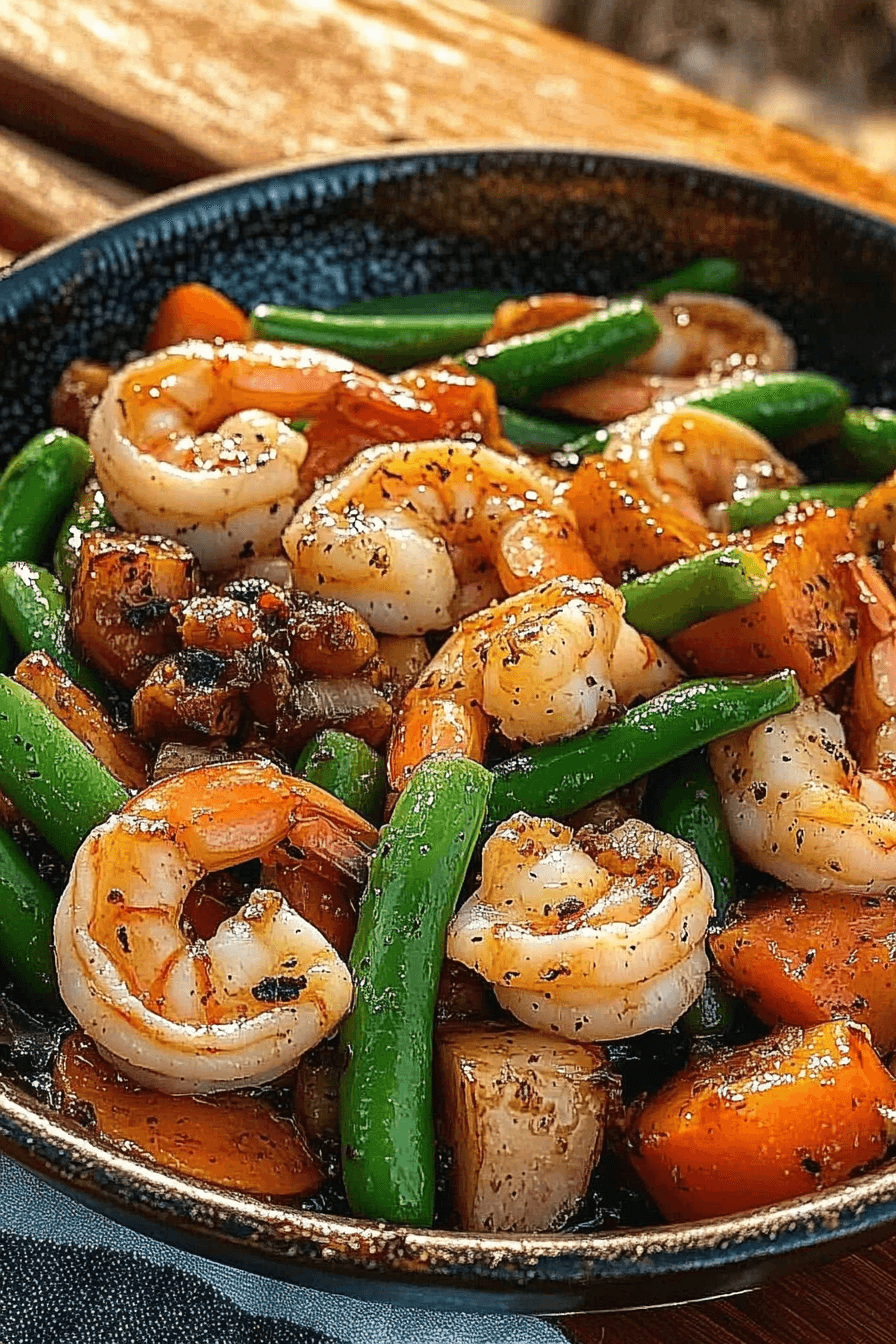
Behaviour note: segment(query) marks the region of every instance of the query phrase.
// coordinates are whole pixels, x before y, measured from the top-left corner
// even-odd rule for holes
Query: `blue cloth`
[[[560,1344],[564,1337],[550,1322],[518,1317],[435,1313],[362,1302],[262,1278],[175,1249],[118,1225],[56,1192],[30,1172],[0,1156],[0,1339],[3,1344],[411,1344]]]

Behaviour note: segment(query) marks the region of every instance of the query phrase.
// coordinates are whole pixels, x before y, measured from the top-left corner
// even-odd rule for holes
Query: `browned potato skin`
[[[90,419],[114,370],[112,366],[89,360],[77,359],[64,370],[51,398],[51,423],[85,439],[88,438]]]
[[[550,1038],[522,1026],[476,1022],[456,1022],[439,1025],[436,1035],[436,1079],[440,1136],[453,1153],[451,1175],[452,1199],[461,1227],[473,1231],[535,1232],[561,1225],[582,1198],[602,1149],[611,1096],[605,1053],[598,1047]]]
[[[896,1049],[896,964],[890,955],[896,940],[896,898],[852,893],[774,891],[737,904],[732,922],[710,938],[713,956],[729,990],[746,1000],[758,1018],[769,1024],[814,1025],[838,1016],[868,1025],[876,1049],[885,1055]]]
[[[857,656],[858,596],[851,560],[857,544],[848,511],[807,505],[791,509],[783,521],[738,537],[738,544],[762,557],[771,579],[769,590],[752,604],[696,624],[667,641],[672,655],[696,675],[761,675],[784,669],[795,670],[805,694],[816,694],[851,667]]]
[[[170,605],[190,599],[198,588],[198,566],[190,551],[170,540],[152,540],[125,534],[107,535],[85,535],[71,597],[71,629],[80,652],[107,677],[130,690],[135,689],[161,658],[179,648],[179,638]]]
[[[883,1112],[896,1106],[896,1082],[879,1060],[864,1029],[839,1020],[807,1028],[781,1027],[759,1042],[734,1048],[723,1048],[693,1061],[630,1115],[627,1134],[632,1166],[665,1217],[671,1221],[696,1220],[727,1215],[803,1195],[834,1184],[884,1157],[894,1133]]]
[[[581,466],[573,478],[567,498],[575,514],[583,540],[602,577],[615,586],[636,573],[651,572],[672,562],[711,549],[717,540],[713,533],[669,506],[644,500],[615,468],[613,463],[590,457]]]
[[[31,691],[79,738],[120,782],[128,788],[139,790],[147,786],[151,765],[149,753],[127,732],[117,727],[95,697],[74,683],[54,660],[43,652],[33,652],[21,661],[14,672],[14,679]]]
[[[87,1036],[77,1031],[63,1042],[54,1069],[54,1083],[63,1096],[63,1108],[78,1121],[93,1121],[97,1134],[133,1155],[135,1150],[160,1166],[232,1190],[279,1199],[300,1198],[316,1191],[324,1178],[297,1125],[259,1098],[236,1094],[202,1097],[173,1097],[137,1086],[117,1073],[101,1056]]]

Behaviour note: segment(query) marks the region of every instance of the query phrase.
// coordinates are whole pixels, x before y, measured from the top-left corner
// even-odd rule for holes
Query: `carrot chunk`
[[[199,283],[189,283],[172,289],[162,301],[146,341],[147,352],[161,349],[189,339],[213,340],[217,338],[241,342],[252,338],[253,331],[247,315],[219,291]]]
[[[738,544],[762,557],[771,579],[769,590],[753,604],[706,620],[673,637],[668,644],[674,657],[698,675],[759,675],[792,668],[806,694],[815,694],[852,666],[857,654],[858,598],[852,567],[854,539],[849,512],[809,504],[792,508],[783,521],[757,531]]]
[[[890,954],[896,940],[896,898],[849,893],[775,891],[738,904],[733,921],[710,939],[714,958],[729,988],[747,1001],[755,1014],[770,1025],[784,1023],[807,1027],[839,1016],[867,1025],[877,1048],[884,1055],[896,1049],[896,964]]]
[[[323,1183],[323,1175],[296,1124],[261,1099],[233,1093],[210,1097],[169,1096],[137,1085],[124,1078],[102,1058],[90,1038],[77,1031],[64,1041],[56,1060],[54,1083],[62,1094],[64,1109],[80,1121],[89,1117],[100,1137],[132,1154],[135,1150],[159,1165],[229,1189],[281,1199],[309,1195]]]
[[[896,1103],[896,1082],[879,1060],[864,1029],[839,1020],[804,1029],[787,1026],[750,1045],[723,1049],[689,1064],[629,1118],[628,1137],[633,1167],[665,1217],[674,1222],[722,1216],[825,1189],[884,1157],[893,1136],[891,1114]]]

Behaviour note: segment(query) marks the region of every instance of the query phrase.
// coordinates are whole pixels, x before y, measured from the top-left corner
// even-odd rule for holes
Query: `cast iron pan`
[[[36,255],[0,280],[0,445],[6,455],[48,422],[48,395],[63,367],[77,355],[117,361],[139,346],[158,300],[175,283],[197,278],[221,288],[245,308],[263,300],[321,306],[377,295],[466,287],[623,293],[700,255],[729,254],[745,268],[746,295],[783,323],[798,343],[800,366],[837,374],[862,403],[896,405],[896,228],[826,201],[765,182],[681,164],[577,152],[487,150],[399,155],[240,175],[167,195],[112,225]],[[827,1192],[725,1220],[619,1233],[519,1237],[412,1231],[279,1207],[167,1174],[118,1154],[44,1107],[11,1078],[0,1077],[0,1147],[76,1198],[151,1235],[259,1273],[360,1296],[429,1307],[550,1312],[666,1303],[743,1290],[781,1273],[821,1262],[885,1235],[896,1226],[896,1169],[886,1167]]]

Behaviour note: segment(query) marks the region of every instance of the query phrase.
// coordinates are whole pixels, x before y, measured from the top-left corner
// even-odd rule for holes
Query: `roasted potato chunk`
[[[81,653],[106,676],[129,690],[135,689],[161,658],[179,648],[177,627],[171,611],[172,604],[189,600],[198,588],[198,564],[190,552],[173,541],[126,535],[85,535],[71,597],[71,624],[73,637]]]
[[[442,1024],[437,1031],[437,1079],[441,1138],[452,1151],[451,1189],[454,1208],[464,1230],[534,1232],[560,1226],[585,1195],[592,1171],[602,1151],[612,1091],[603,1049],[548,1037],[521,1026],[476,1022]]]

